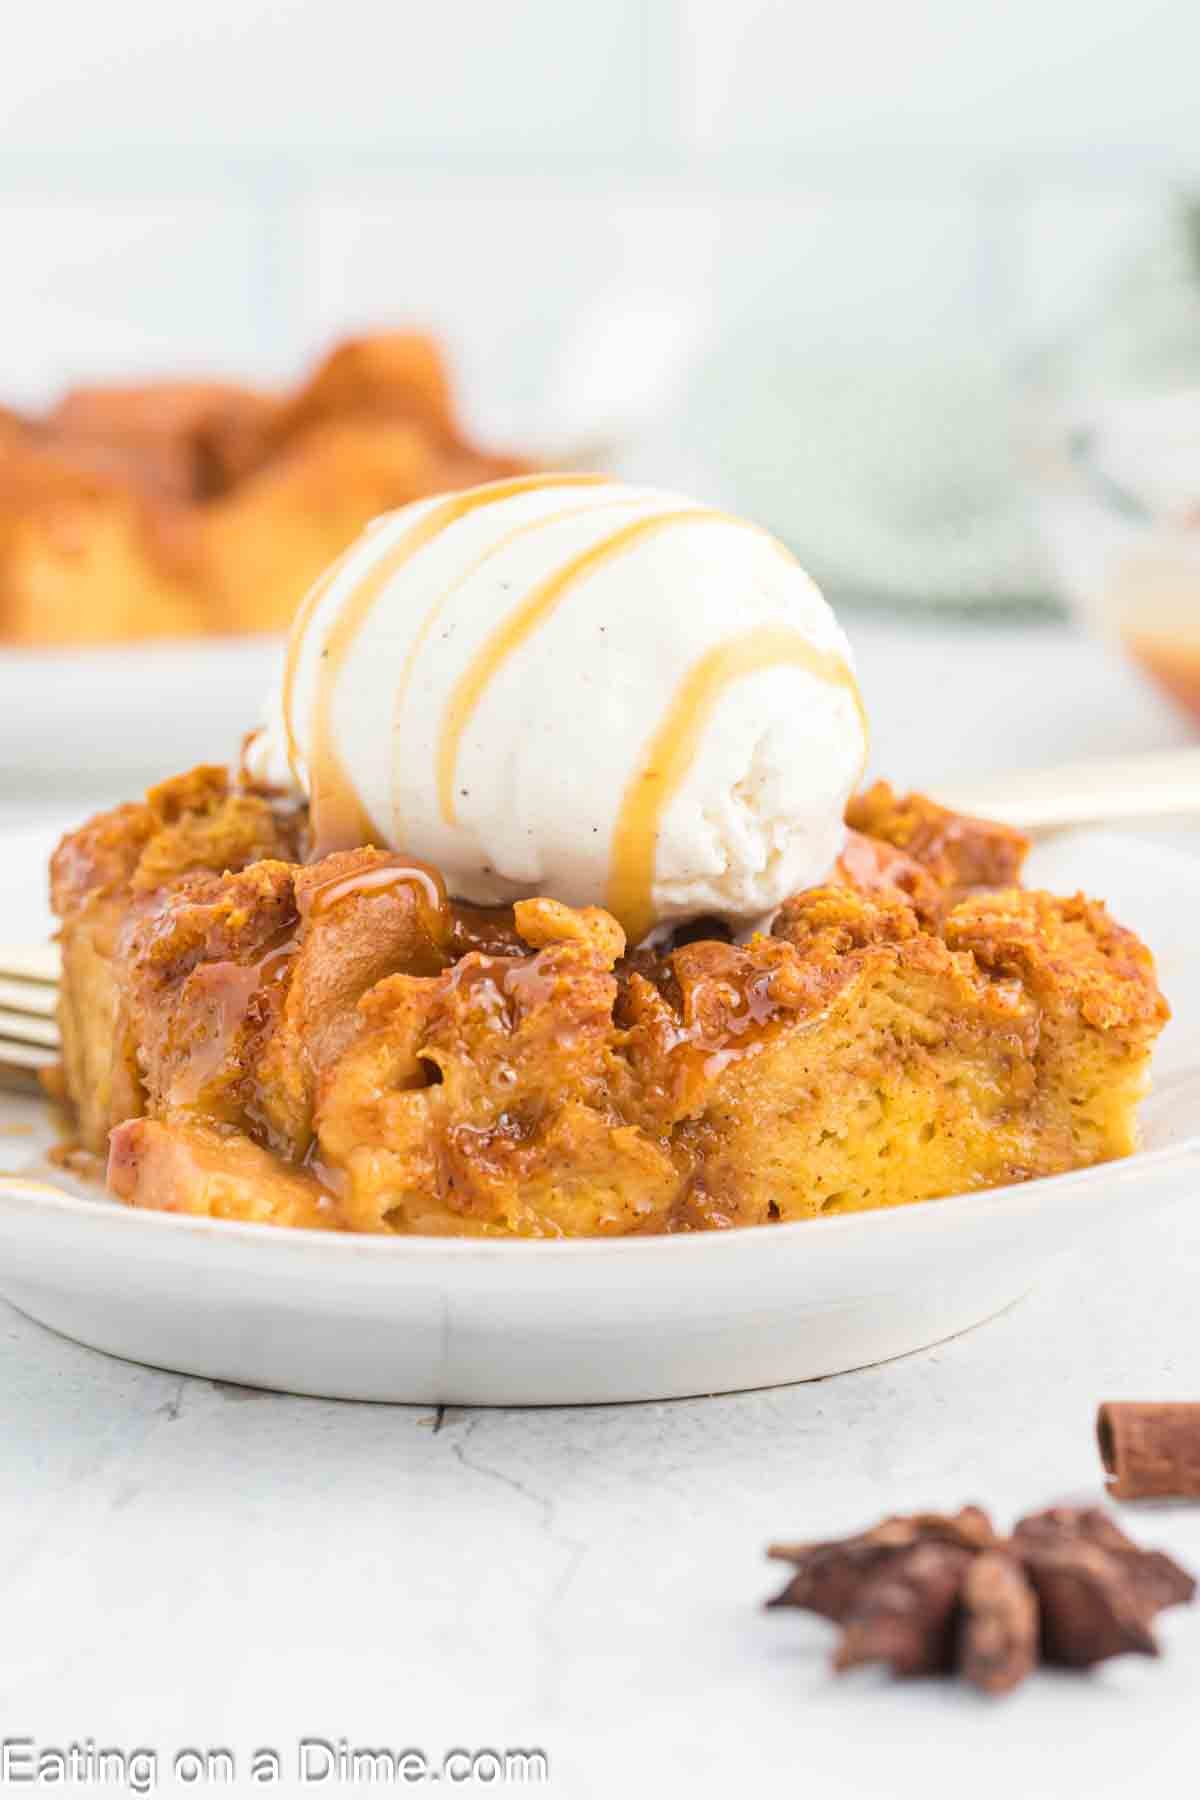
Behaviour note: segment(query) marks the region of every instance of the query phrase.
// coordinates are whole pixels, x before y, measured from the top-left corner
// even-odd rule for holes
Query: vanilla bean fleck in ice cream
[[[849,646],[821,592],[779,542],[754,525],[676,495],[582,475],[536,475],[413,504],[378,520],[312,589],[299,610],[269,721],[248,749],[252,777],[297,788],[310,800],[317,851],[375,843],[437,865],[459,897],[488,904],[546,892],[573,905],[606,904],[636,943],[657,925],[688,916],[716,915],[736,926],[770,911],[791,893],[825,878],[843,842],[843,809],[866,760],[866,728]]]

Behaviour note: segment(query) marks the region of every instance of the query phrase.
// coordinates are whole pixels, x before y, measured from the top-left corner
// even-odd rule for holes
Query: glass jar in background
[[[1121,399],[1066,430],[1047,466],[1041,509],[1044,537],[1063,592],[1079,616],[1119,643],[1150,677],[1200,725],[1200,385],[1175,392]]]

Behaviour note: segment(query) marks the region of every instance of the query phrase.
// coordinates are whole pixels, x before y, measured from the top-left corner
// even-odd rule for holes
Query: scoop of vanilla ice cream
[[[713,914],[737,927],[776,908],[788,894],[825,878],[843,842],[843,808],[866,759],[865,725],[849,645],[817,587],[778,542],[756,527],[676,495],[587,477],[530,477],[408,506],[376,522],[307,597],[296,620],[282,682],[247,762],[255,778],[299,788],[311,801],[318,850],[371,841],[439,866],[452,894],[486,904],[545,892],[573,904],[608,904],[635,942],[660,923]]]

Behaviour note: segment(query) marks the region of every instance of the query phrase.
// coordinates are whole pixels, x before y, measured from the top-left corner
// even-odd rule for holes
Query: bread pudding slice
[[[23,418],[0,407],[0,640],[37,645],[93,643],[130,638],[280,630],[291,621],[298,598],[374,517],[411,501],[525,471],[527,460],[475,446],[457,422],[448,370],[438,343],[420,332],[384,331],[339,343],[291,392],[270,393],[222,382],[174,380],[74,389],[43,417]]]
[[[658,949],[629,952],[611,915],[542,898],[489,910],[454,903],[433,870],[368,847],[308,862],[304,814],[201,768],[86,826],[59,846],[52,872],[64,957],[62,1020],[66,1076],[85,1145],[109,1156],[109,1185],[129,1203],[211,1216],[371,1232],[544,1236],[676,1231],[763,1223],[907,1203],[1083,1167],[1131,1151],[1153,1042],[1167,1016],[1148,950],[1094,901],[1026,891],[1017,885],[1025,846],[1018,835],[878,786],[852,804],[848,845],[830,885],[795,895],[765,932],[740,945],[695,925]]]

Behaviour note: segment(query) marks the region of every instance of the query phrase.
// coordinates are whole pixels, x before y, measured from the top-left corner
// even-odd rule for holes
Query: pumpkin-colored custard
[[[435,868],[366,846],[312,859],[308,809],[214,768],[198,768],[89,823],[60,844],[51,872],[63,948],[62,1027],[66,1083],[85,1146],[108,1155],[109,1186],[129,1204],[229,1219],[379,1233],[551,1237],[684,1231],[791,1220],[906,1203],[1081,1168],[1131,1151],[1153,1043],[1167,1016],[1148,950],[1097,902],[1022,889],[1020,835],[878,785],[850,803],[848,843],[830,882],[789,898],[767,932],[740,943],[697,921],[630,953],[615,917],[543,896],[495,908],[455,903]]]

